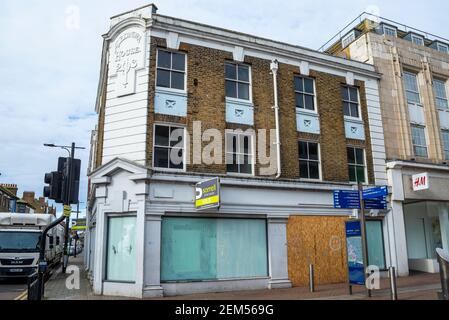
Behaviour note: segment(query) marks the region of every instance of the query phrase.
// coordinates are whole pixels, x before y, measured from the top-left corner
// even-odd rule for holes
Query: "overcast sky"
[[[57,156],[66,156],[66,151],[43,148],[42,143],[70,144],[73,140],[80,146],[89,148],[90,134],[95,125],[97,118],[94,109],[99,74],[102,39],[101,35],[107,32],[110,16],[150,3],[145,0],[0,0],[0,183],[16,183],[19,187],[19,195],[24,191],[35,191],[38,196],[42,195],[44,173],[56,170]],[[326,1],[322,0],[306,1],[281,1],[255,0],[211,1],[166,0],[154,2],[159,8],[158,13],[213,25],[316,49],[363,11],[369,11],[449,39],[449,29],[447,21],[449,2],[431,0],[416,2],[402,0],[386,1]],[[83,176],[85,176],[89,153],[88,149],[77,153],[83,162]],[[83,178],[80,194],[80,201],[86,202],[87,180]],[[79,24],[76,18],[79,11]]]

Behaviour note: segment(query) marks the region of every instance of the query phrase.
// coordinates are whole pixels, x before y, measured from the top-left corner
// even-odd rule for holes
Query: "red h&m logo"
[[[413,181],[413,190],[416,191],[424,190],[429,189],[429,180],[427,172],[422,174],[415,175],[412,177]]]

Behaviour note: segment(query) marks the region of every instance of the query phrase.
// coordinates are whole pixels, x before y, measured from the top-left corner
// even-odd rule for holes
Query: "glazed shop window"
[[[315,111],[315,87],[314,80],[310,78],[298,77],[294,77],[295,91],[296,108],[300,109],[305,110]]]
[[[249,174],[253,174],[253,155],[254,157],[252,141],[252,135],[244,133],[234,133],[226,133],[226,157],[227,171],[228,173]]]
[[[300,174],[300,178],[307,179],[313,179],[317,180],[320,179],[320,165],[319,148],[318,143],[309,142],[303,141],[299,141],[298,144],[299,154]]]
[[[427,151],[427,147],[425,131],[425,127],[420,126],[416,125],[412,125],[411,127],[412,135],[412,139],[414,151],[415,156],[422,157],[426,158],[428,155]]]
[[[366,223],[367,247],[368,247],[368,259],[369,265],[373,265],[377,266],[381,270],[385,270],[386,268],[385,254],[383,236],[382,224],[382,220],[367,220]]]
[[[157,68],[156,83],[157,87],[174,89],[181,90],[185,90],[186,60],[186,55],[182,53],[171,52],[163,50],[157,50]]]
[[[433,84],[436,102],[437,108],[442,109],[448,109],[449,107],[446,89],[446,83],[443,81],[434,79]]]
[[[347,156],[348,162],[349,178],[350,182],[361,183],[367,183],[366,176],[366,167],[365,160],[364,149],[357,148],[353,147],[347,147]]]
[[[344,111],[344,115],[347,117],[357,118],[361,118],[360,115],[359,104],[360,106],[359,99],[359,93],[358,88],[354,87],[347,86],[343,86],[341,91],[342,93],[343,105]]]
[[[408,103],[415,104],[419,104],[421,103],[420,96],[417,79],[417,75],[413,73],[408,72],[404,72],[404,82],[406,93],[406,95]]]
[[[154,161],[153,166],[156,168],[161,168],[183,170],[184,168],[184,128],[170,125],[155,125],[154,136],[154,151],[153,155]]]
[[[122,217],[109,217],[107,221],[107,236],[106,269],[106,280],[110,281],[125,282],[134,282],[136,274],[136,216]]]
[[[251,84],[250,67],[246,65],[231,63],[227,62],[225,65],[225,85],[226,97],[233,98],[251,101]]]
[[[166,217],[162,219],[161,242],[161,281],[165,282],[174,281],[190,281],[234,279],[246,279],[264,277],[268,275],[267,239],[266,220],[258,219],[230,219]]]

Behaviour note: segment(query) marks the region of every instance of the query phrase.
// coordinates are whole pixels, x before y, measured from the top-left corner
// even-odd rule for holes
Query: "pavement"
[[[390,300],[389,279],[382,279],[380,285],[380,290],[373,291],[371,299],[367,296],[366,291],[363,287],[353,287],[353,295],[349,295],[347,283],[334,284],[317,286],[314,293],[310,293],[308,287],[298,287],[286,289],[280,289],[218,293],[196,294],[184,296],[157,298],[147,299],[148,300]],[[83,265],[83,255],[76,258],[71,257],[69,260],[69,270],[79,270],[79,289],[69,289],[66,284],[73,287],[73,272],[68,274],[62,274],[60,269],[56,271],[46,284],[45,291],[45,300],[120,300],[125,298],[102,296],[97,296],[93,294],[92,289]],[[437,292],[441,290],[440,278],[438,274],[434,274],[416,273],[411,276],[397,279],[398,293],[399,300],[438,300]]]
[[[83,252],[78,257],[70,257],[69,260],[66,274],[62,273],[62,267],[55,271],[52,276],[47,282],[45,286],[44,300],[109,300],[122,299],[117,297],[97,296],[94,295],[84,267]],[[79,278],[79,282],[75,281]]]
[[[263,300],[390,300],[390,288],[388,279],[382,279],[380,285],[380,290],[373,290],[371,299],[368,296],[365,287],[353,287],[353,294],[349,295],[348,285],[344,283],[316,286],[314,293],[310,293],[308,287],[297,287],[286,289],[260,290],[254,291],[244,291],[224,293],[217,293],[197,294],[184,296],[157,298],[164,300]],[[438,296],[437,292],[441,290],[439,274],[428,274],[421,273],[402,278],[398,278],[397,283],[399,300],[437,300]]]

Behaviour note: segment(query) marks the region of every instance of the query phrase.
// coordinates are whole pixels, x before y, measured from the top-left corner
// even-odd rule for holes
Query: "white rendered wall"
[[[106,93],[103,152],[102,165],[117,157],[129,159],[145,165],[146,155],[146,144],[149,74],[150,34],[143,26],[131,25],[124,27],[110,39],[108,50],[108,69]]]

